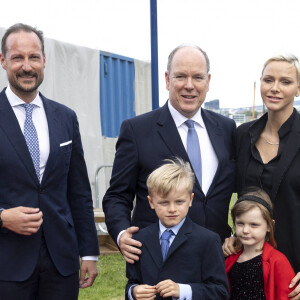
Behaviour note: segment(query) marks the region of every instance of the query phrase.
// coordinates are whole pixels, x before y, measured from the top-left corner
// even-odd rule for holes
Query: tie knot
[[[21,106],[25,108],[26,115],[27,113],[32,114],[32,112],[34,108],[35,105],[33,104],[22,104]]]
[[[189,128],[194,128],[194,121],[192,120],[186,120],[185,123],[188,127]]]
[[[169,241],[170,237],[174,234],[172,230],[165,230],[161,236],[161,239],[164,240]]]

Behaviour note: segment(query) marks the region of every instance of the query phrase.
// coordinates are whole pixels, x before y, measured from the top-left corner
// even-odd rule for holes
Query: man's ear
[[[43,66],[44,64],[43,68],[45,69],[46,63],[46,54],[43,54]]]
[[[0,54],[0,58],[1,64],[3,69],[6,70],[6,63],[4,55],[1,53]]]
[[[166,89],[169,90],[170,83],[170,79],[169,74],[166,70],[165,75]]]

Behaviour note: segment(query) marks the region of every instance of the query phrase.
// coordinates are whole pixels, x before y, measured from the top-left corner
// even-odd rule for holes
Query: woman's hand
[[[297,283],[300,281],[300,272],[298,272],[294,278],[293,278],[289,287],[289,288],[293,288],[296,284],[298,284],[296,288],[289,294],[288,295],[289,298],[293,300],[299,300],[300,298],[300,284]]]

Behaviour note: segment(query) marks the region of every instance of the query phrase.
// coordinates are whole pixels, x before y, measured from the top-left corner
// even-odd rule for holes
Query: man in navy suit
[[[65,106],[46,98],[38,92],[38,87],[43,82],[45,62],[43,33],[30,26],[22,24],[15,24],[7,30],[3,38],[0,58],[2,67],[6,70],[9,84],[0,94],[0,236],[0,299],[22,300],[27,299],[68,299],[73,300],[78,298],[78,286],[84,288],[92,285],[97,275],[97,267],[96,262],[99,251],[97,236],[94,221],[91,193],[82,147],[77,118],[74,112]],[[27,113],[27,107],[31,107],[31,115]],[[78,274],[80,266],[80,279]]]
[[[120,135],[116,147],[116,153],[110,186],[103,199],[103,206],[107,226],[110,234],[119,246],[126,261],[132,263],[139,259],[141,243],[132,238],[132,234],[138,230],[137,226],[141,228],[157,221],[155,213],[150,209],[147,199],[147,192],[146,181],[149,174],[163,163],[163,160],[177,156],[189,162],[187,150],[188,127],[185,122],[192,119],[199,139],[201,153],[202,173],[202,181],[196,180],[194,191],[195,195],[193,205],[188,214],[194,222],[214,231],[220,235],[222,241],[230,234],[231,230],[227,223],[229,203],[234,187],[235,162],[233,157],[235,126],[234,121],[218,114],[201,108],[208,91],[211,76],[209,72],[209,60],[205,52],[197,46],[191,45],[180,45],[172,51],[169,56],[167,70],[165,74],[166,86],[169,91],[169,100],[163,107],[140,116],[124,121],[120,130]],[[192,166],[195,172],[193,162]]]
[[[150,206],[154,210],[159,220],[134,234],[134,238],[142,243],[142,251],[139,261],[134,264],[127,263],[126,274],[128,278],[125,294],[125,298],[130,300],[151,299],[157,294],[156,299],[184,299],[189,300],[193,299],[220,300],[229,298],[228,283],[220,239],[218,235],[192,222],[187,215],[189,208],[192,207],[194,176],[188,163],[178,158],[173,161],[169,161],[165,164],[152,172],[148,178],[147,183],[149,194],[148,198]]]

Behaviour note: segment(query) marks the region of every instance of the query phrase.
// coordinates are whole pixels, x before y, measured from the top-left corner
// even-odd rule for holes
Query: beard
[[[43,72],[39,73],[31,71],[29,72],[20,71],[19,73],[18,71],[14,77],[9,77],[8,80],[10,84],[12,87],[20,92],[25,93],[31,93],[37,90],[43,81],[44,77],[44,76]],[[35,78],[35,83],[30,85],[24,84],[25,83],[20,83],[18,80],[19,77],[26,77],[27,75],[32,81],[32,78]]]

